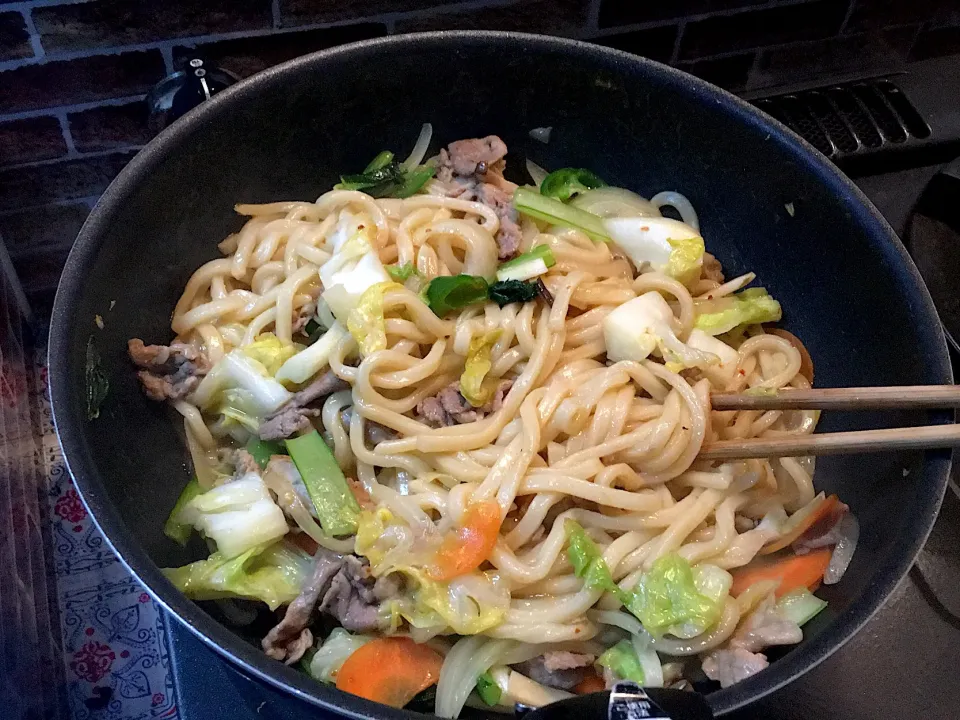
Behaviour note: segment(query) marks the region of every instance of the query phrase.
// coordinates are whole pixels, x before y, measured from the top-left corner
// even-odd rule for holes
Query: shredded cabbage
[[[236,410],[238,414],[243,414],[258,418],[262,418],[277,409],[292,397],[291,393],[278,382],[270,376],[268,369],[260,362],[248,356],[241,350],[234,350],[219,361],[200,383],[190,399],[204,411],[221,411],[220,406],[224,404]],[[229,396],[225,396],[226,391],[233,391]]]
[[[464,370],[460,378],[460,393],[473,407],[480,407],[484,405],[491,399],[496,387],[496,382],[485,379],[492,366],[491,357],[491,351],[501,334],[501,330],[497,329],[471,339],[469,346]]]
[[[650,570],[642,575],[636,586],[624,598],[624,604],[641,622],[646,630],[657,636],[688,623],[695,623],[705,629],[711,627],[720,619],[724,599],[707,596],[698,589],[693,570],[687,561],[674,552],[659,558]]]
[[[283,364],[300,350],[294,343],[284,343],[272,331],[258,335],[253,342],[241,348],[241,352],[248,357],[258,362],[265,367],[269,375],[275,376]]]
[[[178,515],[179,522],[191,525],[216,543],[218,554],[227,559],[241,555],[256,546],[275,541],[287,533],[288,527],[282,511],[275,503],[262,479],[254,472],[240,478],[215,487],[196,496],[185,505]]]
[[[616,362],[626,360],[641,361],[658,349],[672,371],[687,367],[704,367],[719,363],[719,358],[712,353],[699,350],[680,341],[672,327],[674,317],[671,308],[658,292],[650,291],[619,306],[603,319],[602,326],[608,360]]]
[[[732,574],[717,566],[707,563],[702,563],[692,568],[694,586],[698,592],[712,601],[722,608],[724,599],[728,596],[733,581]],[[668,632],[677,637],[687,639],[704,633],[712,624],[709,617],[697,617],[671,627]]]
[[[373,639],[367,636],[359,635],[353,635],[341,627],[333,629],[327,638],[311,659],[309,665],[309,674],[321,682],[335,683],[337,674],[344,663],[355,651]]]
[[[618,586],[614,583],[609,569],[602,556],[598,547],[588,536],[582,526],[575,521],[568,519],[565,523],[565,529],[569,543],[568,548],[568,556],[577,577],[583,578],[585,587],[592,589],[613,592],[619,591]]]
[[[703,237],[697,236],[688,238],[676,239],[668,238],[667,241],[672,249],[667,264],[662,270],[685,285],[695,280],[700,276],[705,250]]]
[[[645,682],[645,674],[633,646],[630,641],[622,640],[607,650],[597,659],[596,664],[609,669],[621,679],[635,682],[642,687]]]
[[[285,543],[257,545],[235,558],[227,559],[218,550],[207,558],[179,568],[166,568],[161,571],[176,587],[188,597],[195,600],[207,600],[225,598],[242,598],[262,601],[274,610],[296,598],[313,569],[313,559],[306,552]]]
[[[696,316],[694,326],[712,336],[727,333],[741,326],[753,325],[762,323],[779,321],[782,316],[782,310],[779,302],[769,295],[765,288],[751,288],[736,294],[713,300],[695,302]]]
[[[298,384],[305,382],[329,364],[329,359],[335,349],[341,342],[349,337],[349,333],[345,327],[335,320],[327,331],[311,345],[292,356],[276,371],[276,380]]]
[[[403,285],[391,281],[379,283],[370,287],[363,292],[356,306],[349,313],[347,324],[347,328],[358,344],[362,355],[367,356],[377,351],[385,349],[387,344],[383,302],[385,292],[395,289],[402,289]]]

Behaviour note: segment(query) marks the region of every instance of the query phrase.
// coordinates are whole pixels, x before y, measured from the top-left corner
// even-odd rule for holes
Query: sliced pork
[[[179,400],[190,394],[197,386],[210,367],[206,357],[192,346],[181,343],[173,343],[169,346],[159,345],[146,345],[139,337],[128,340],[128,353],[132,361],[141,369],[137,374],[146,395],[154,401]]]
[[[310,417],[320,416],[321,409],[308,406],[336,392],[349,389],[349,384],[335,375],[332,371],[327,371],[294,396],[260,425],[259,435],[262,440],[276,440],[288,438],[311,427]]]
[[[490,402],[479,408],[473,407],[463,396],[459,391],[459,382],[455,382],[441,390],[436,396],[425,398],[418,404],[416,412],[425,423],[433,427],[441,427],[467,423],[477,421],[492,412],[496,412],[502,406],[503,400],[512,385],[512,380],[501,380]]]
[[[596,660],[596,656],[592,655],[561,651],[551,651],[527,661],[513,666],[520,673],[543,685],[563,690],[571,690],[584,679],[591,672],[590,668]]]

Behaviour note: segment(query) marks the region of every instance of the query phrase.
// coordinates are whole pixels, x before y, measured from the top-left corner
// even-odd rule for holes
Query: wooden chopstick
[[[748,392],[736,393],[715,393],[710,396],[713,410],[761,410],[816,409],[829,410],[935,408],[960,408],[960,385],[922,385],[917,386],[864,387],[850,388],[781,389],[769,394]]]
[[[704,444],[697,458],[715,460],[843,454],[903,450],[925,450],[960,446],[960,425],[956,424],[939,425],[776,437],[763,437],[740,440],[725,440]]]

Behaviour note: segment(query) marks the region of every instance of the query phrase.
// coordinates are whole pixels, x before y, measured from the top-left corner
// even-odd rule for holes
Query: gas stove
[[[931,720],[956,718],[956,675],[960,660],[960,475],[956,470],[934,530],[910,572],[880,611],[850,642],[812,671],[745,710],[726,716],[740,720],[809,720],[812,716],[830,720],[873,720],[879,717],[921,717]],[[960,69],[934,61],[907,73],[885,78],[848,78],[827,86],[799,87],[748,99],[798,131],[850,175],[909,246],[912,211],[937,174],[960,154],[960,114],[944,97],[960,98]],[[181,719],[196,720],[225,717],[235,720],[305,720],[333,716],[240,673],[172,618],[168,622],[172,667]]]

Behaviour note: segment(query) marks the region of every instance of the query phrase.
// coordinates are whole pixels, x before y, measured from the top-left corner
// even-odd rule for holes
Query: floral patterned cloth
[[[33,386],[28,389],[36,408],[40,427],[34,429],[40,440],[52,524],[53,552],[61,626],[66,699],[72,720],[145,720],[153,718],[172,720],[180,718],[169,658],[165,624],[169,621],[145,591],[116,558],[92,522],[66,470],[52,424],[43,356],[39,358]]]

